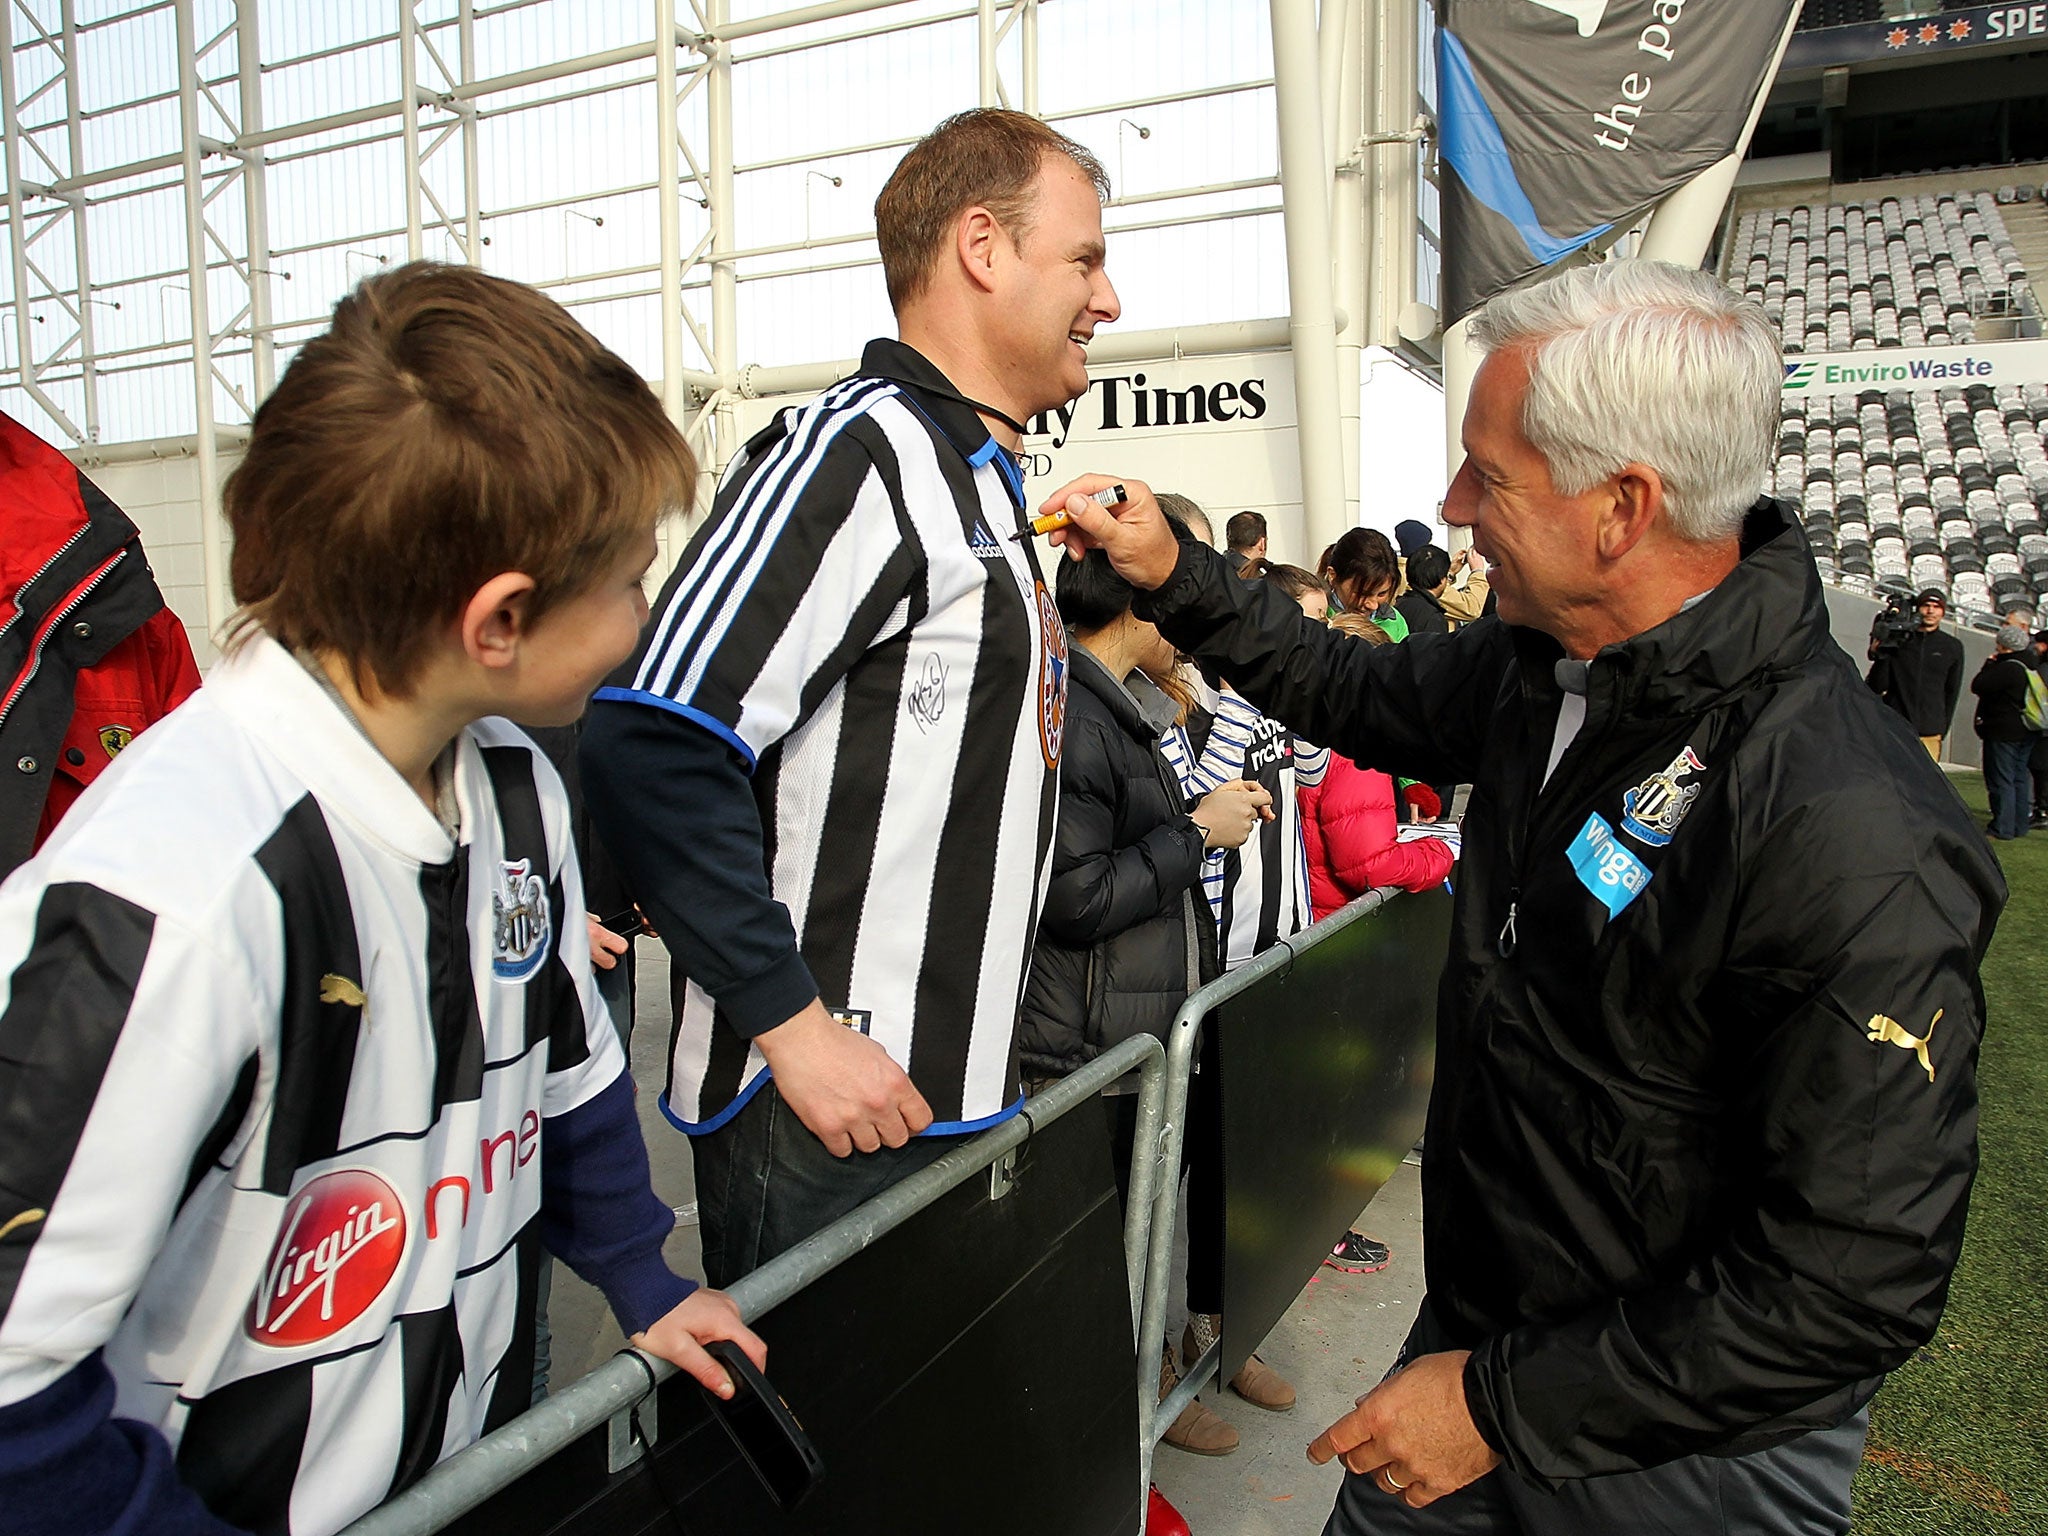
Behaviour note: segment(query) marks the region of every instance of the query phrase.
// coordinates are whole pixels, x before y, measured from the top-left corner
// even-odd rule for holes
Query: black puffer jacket
[[[2006,893],[1979,829],[1902,719],[1878,701],[1834,642],[1805,537],[1778,504],[1761,502],[1747,516],[1739,565],[1700,603],[1586,664],[1587,717],[1546,784],[1543,774],[1562,700],[1554,640],[1492,621],[1374,649],[1304,621],[1284,595],[1240,582],[1207,550],[1185,547],[1170,582],[1136,608],[1270,715],[1361,764],[1430,781],[1472,782],[1449,960],[1440,986],[1438,1063],[1423,1174],[1428,1295],[1453,1345],[1471,1349],[1465,1394],[1479,1430],[1518,1474],[1549,1481],[1630,1470],[1697,1452],[1734,1454],[1840,1421],[1933,1334],[1960,1246],[1977,1153],[1975,1065],[1985,1006],[1977,969]]]
[[[1187,802],[1157,743],[1172,715],[1171,704],[1141,678],[1133,680],[1144,704],[1083,648],[1074,644],[1051,883],[1041,916],[1023,1007],[1019,1050],[1027,1076],[1064,1076],[1128,1037],[1147,1032],[1163,1037],[1182,1000],[1216,972],[1214,923],[1200,884],[1204,836],[1186,816]]]

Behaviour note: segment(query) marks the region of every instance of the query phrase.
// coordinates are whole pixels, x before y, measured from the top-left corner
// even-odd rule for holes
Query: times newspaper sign
[[[2048,383],[2048,340],[2022,340],[1983,344],[1786,355],[1783,360],[1783,390],[1787,395],[1810,396],[1854,395],[1866,390],[1917,391],[1962,388],[1977,384],[1997,386]]]
[[[1266,515],[1275,557],[1297,561],[1304,557],[1292,355],[1281,350],[1091,368],[1089,393],[1059,411],[1044,413],[1028,422],[1021,460],[1032,508],[1063,483],[1087,472],[1134,477],[1155,489],[1186,495],[1210,513],[1219,542],[1228,517],[1244,510]]]

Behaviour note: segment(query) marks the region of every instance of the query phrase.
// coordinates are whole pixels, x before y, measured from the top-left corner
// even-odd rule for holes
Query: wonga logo
[[[1575,22],[1579,36],[1584,38],[1593,36],[1608,6],[1608,0],[1530,0],[1534,5],[1566,16]]]
[[[343,1170],[316,1177],[292,1197],[245,1320],[245,1332],[255,1343],[287,1349],[326,1340],[353,1322],[369,1308],[395,1275],[405,1246],[406,1220],[398,1195],[382,1177],[367,1170]]]

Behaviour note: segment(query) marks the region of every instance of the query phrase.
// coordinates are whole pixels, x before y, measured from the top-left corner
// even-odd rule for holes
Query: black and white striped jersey
[[[454,837],[296,659],[260,634],[217,669],[201,692],[122,755],[0,895],[0,1406],[24,1402],[103,1351],[120,1416],[159,1429],[175,1449],[178,1477],[229,1523],[257,1532],[330,1533],[529,1403],[544,1117],[570,1116],[615,1089],[624,1061],[597,998],[560,781],[514,726],[482,720],[456,738],[450,771],[461,831]]]
[[[927,360],[898,342],[871,344],[862,371],[760,433],[728,467],[711,516],[660,595],[639,656],[598,699],[642,704],[684,716],[725,742],[750,765],[772,898],[787,909],[800,956],[828,1010],[885,1046],[933,1108],[932,1134],[979,1129],[1021,1104],[1014,1036],[1035,926],[1049,872],[1067,679],[1066,636],[1031,543],[1010,538],[1022,527],[1023,483],[1013,462]],[[664,1111],[693,1134],[720,1127],[766,1078],[764,1057],[677,955],[684,976]]]
[[[1162,738],[1162,749],[1192,801],[1233,778],[1257,781],[1273,796],[1274,820],[1260,822],[1243,846],[1208,856],[1203,885],[1219,925],[1219,957],[1225,971],[1236,967],[1279,940],[1307,927],[1312,919],[1305,846],[1300,824],[1297,789],[1320,783],[1328,767],[1328,750],[1301,742],[1279,722],[1264,717],[1238,693],[1226,692],[1216,697],[1213,722],[1197,755],[1184,728],[1172,727]]]

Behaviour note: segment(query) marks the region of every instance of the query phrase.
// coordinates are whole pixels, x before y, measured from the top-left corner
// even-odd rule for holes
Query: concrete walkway
[[[1412,1160],[1401,1165],[1355,1226],[1391,1245],[1394,1262],[1376,1275],[1351,1275],[1324,1266],[1259,1351],[1263,1359],[1296,1387],[1299,1401],[1284,1415],[1263,1411],[1226,1391],[1205,1393],[1204,1400],[1240,1432],[1239,1450],[1225,1457],[1202,1457],[1161,1445],[1153,1468],[1156,1483],[1188,1520],[1195,1536],[1318,1536],[1343,1478],[1340,1466],[1312,1467],[1305,1457],[1307,1443],[1350,1408],[1389,1368],[1420,1304],[1422,1287],[1419,1167]]]

